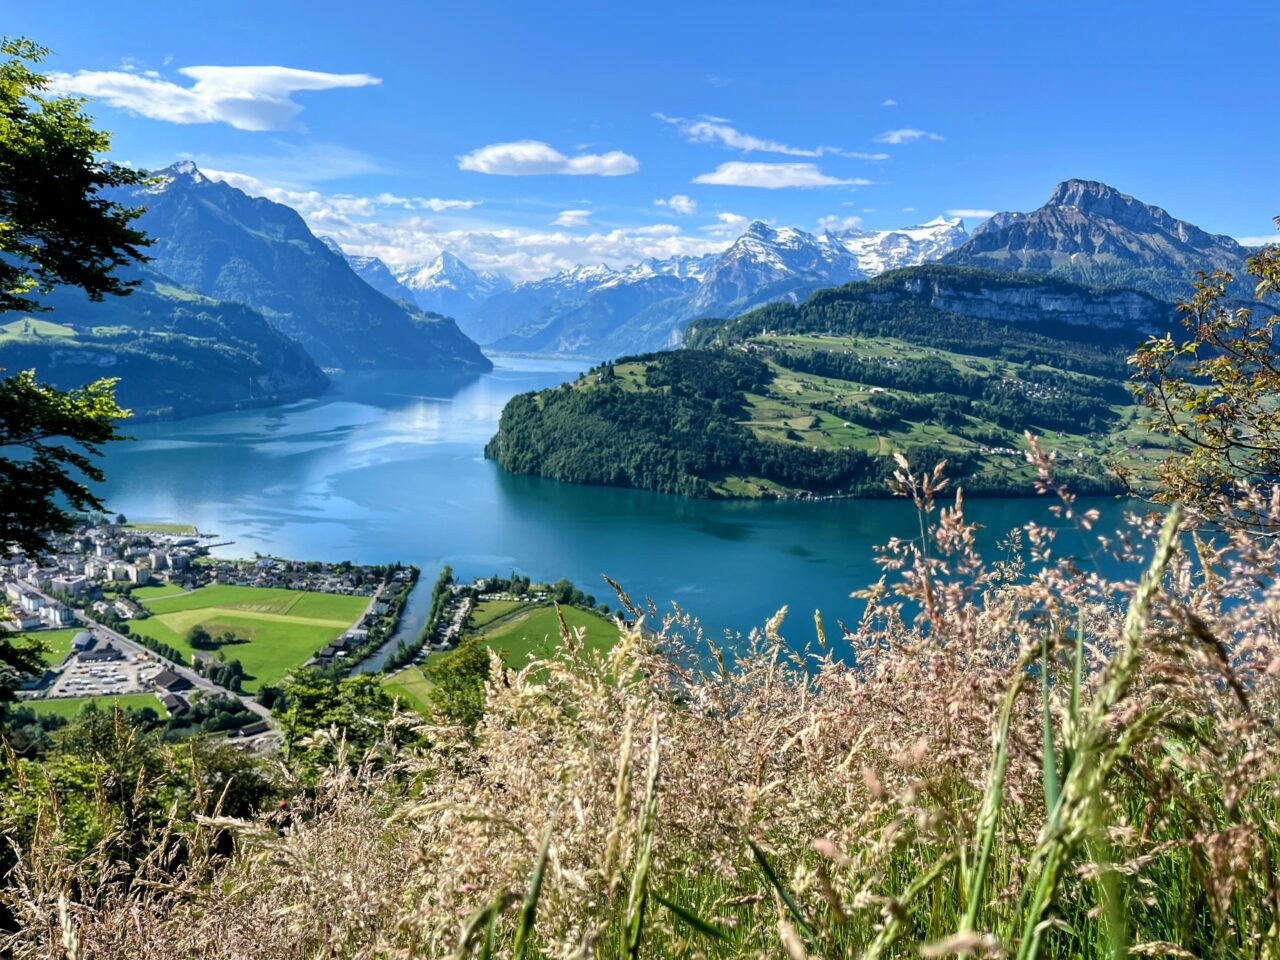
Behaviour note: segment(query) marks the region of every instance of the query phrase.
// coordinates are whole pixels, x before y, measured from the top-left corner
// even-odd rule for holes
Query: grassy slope
[[[748,394],[747,419],[743,422],[761,439],[831,450],[854,448],[884,456],[924,443],[942,457],[959,452],[980,452],[982,444],[957,434],[940,423],[906,422],[882,430],[847,421],[814,405],[822,404],[863,404],[875,393],[903,393],[866,384],[795,371],[770,363],[774,378],[766,395]],[[754,336],[750,342],[773,349],[852,351],[861,357],[944,360],[960,371],[984,377],[1011,375],[1011,364],[1004,360],[929,348],[894,338],[809,335]],[[1153,438],[1136,422],[1137,408],[1129,405],[1112,407],[1120,418],[1106,435],[1093,437],[1050,430],[1038,432],[1045,448],[1058,451],[1064,459],[1092,464],[1117,462],[1138,468],[1161,456],[1158,438]],[[713,485],[722,493],[736,497],[758,497],[766,494],[796,492],[759,478],[730,476]],[[1018,478],[1029,487],[1035,476],[1020,454],[985,454],[988,471]],[[627,391],[647,391],[643,363],[620,363],[614,369],[618,384]],[[1001,431],[1004,438],[999,445],[1023,452],[1029,446],[1018,431],[1002,430],[993,422],[969,417],[969,426]],[[598,383],[599,374],[591,374],[572,386],[586,390]]]
[[[221,648],[227,659],[239,659],[250,677],[244,689],[255,692],[263,683],[274,683],[352,625],[367,606],[367,598],[250,587],[210,586],[183,595],[142,600],[154,616],[131,624],[135,632],[165,642],[191,656],[196,652],[186,641],[186,632],[198,623],[216,636],[229,630],[249,642],[228,645]]]

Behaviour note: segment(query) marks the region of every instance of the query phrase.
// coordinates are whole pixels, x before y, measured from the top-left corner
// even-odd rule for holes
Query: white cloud
[[[479,220],[475,201],[458,201],[438,216],[424,217],[421,212],[427,205],[410,206],[399,201],[421,200],[385,194],[366,197],[287,188],[241,173],[200,168],[210,178],[222,180],[252,195],[263,196],[297,209],[315,233],[330,236],[351,254],[380,257],[394,269],[427,263],[444,250],[454,253],[476,270],[497,270],[518,281],[548,276],[581,263],[605,263],[618,267],[652,257],[661,259],[677,255],[701,255],[725,249],[732,237],[686,235],[676,224],[654,224],[636,228],[571,232],[567,229],[531,229]]]
[[[1235,237],[1236,241],[1242,245],[1252,247],[1263,246],[1267,246],[1280,243],[1280,235],[1276,234],[1272,234],[1268,236],[1243,236]]]
[[[898,145],[924,139],[935,141],[942,141],[946,139],[939,134],[918,129],[910,128],[902,128],[883,132],[874,138],[874,142],[892,145]]]
[[[948,209],[946,213],[953,217],[986,219],[994,215],[998,211],[978,208],[958,208],[954,209]]]
[[[577,228],[589,226],[590,222],[589,217],[593,211],[584,209],[571,209],[562,211],[551,224],[568,228]]]
[[[913,207],[904,207],[901,212],[908,213],[915,213],[917,208]]]
[[[890,154],[881,152],[876,153],[856,152],[852,151],[848,152],[840,151],[838,155],[848,158],[879,162],[889,159]]]
[[[892,98],[882,101],[881,106],[884,107],[893,107],[898,105],[898,102]]]
[[[849,216],[841,217],[830,214],[819,219],[818,224],[822,230],[835,232],[860,228],[862,224],[862,218],[858,216]]]
[[[352,216],[371,216],[377,211],[397,208],[412,211],[428,210],[434,212],[471,209],[479,205],[482,201],[415,197],[404,197],[385,192],[372,196],[359,196],[348,194],[323,194],[314,190],[300,190],[266,183],[261,179],[245,174],[201,167],[201,172],[211,179],[222,181],[253,196],[261,196],[292,207],[310,221],[326,223]]]
[[[181,68],[178,72],[196,82],[190,87],[160,78],[151,71],[141,75],[132,64],[122,71],[85,71],[51,74],[51,85],[57,92],[90,97],[150,118],[180,124],[226,123],[238,129],[257,132],[287,128],[303,108],[290,97],[297,92],[363,87],[381,84],[381,79],[364,73],[338,74],[276,66],[195,66]]]
[[[639,170],[639,161],[620,150],[601,154],[581,154],[569,157],[540,141],[526,140],[491,144],[477,149],[458,158],[462,170],[494,175],[516,176],[553,174],[615,176],[633,174]]]
[[[665,199],[658,199],[654,201],[656,206],[668,208],[679,214],[688,215],[694,214],[697,209],[697,202],[686,195],[678,194]]]
[[[715,171],[696,176],[693,183],[773,189],[795,187],[802,188],[844,185],[859,186],[869,185],[871,181],[859,178],[841,179],[829,176],[821,172],[816,165],[809,163],[760,163],[734,161],[720,164]]]

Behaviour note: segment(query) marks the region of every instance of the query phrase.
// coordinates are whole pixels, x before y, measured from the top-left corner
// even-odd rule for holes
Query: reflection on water
[[[137,520],[188,521],[236,542],[220,551],[233,556],[267,552],[295,558],[417,563],[427,584],[446,561],[463,577],[515,570],[539,579],[567,576],[602,599],[613,601],[600,577],[607,572],[637,597],[650,596],[663,607],[676,600],[710,626],[745,631],[789,603],[798,635],[810,630],[812,610],[851,622],[862,609],[848,594],[880,578],[871,548],[916,530],[914,510],[906,501],[766,502],[697,501],[633,490],[576,486],[507,474],[482,457],[483,444],[493,435],[503,405],[512,395],[574,379],[581,367],[562,361],[505,360],[490,374],[446,381],[409,373],[347,375],[321,397],[272,409],[228,413],[178,422],[130,427],[135,440],[110,448],[105,462],[107,505]],[[969,501],[969,515],[987,525],[985,544],[1030,519],[1053,523],[1042,500]],[[1088,544],[1068,537],[1059,549],[1084,550]],[[1114,517],[1118,505],[1103,504]]]

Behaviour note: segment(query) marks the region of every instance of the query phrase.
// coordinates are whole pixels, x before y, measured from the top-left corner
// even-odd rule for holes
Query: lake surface
[[[493,373],[453,382],[408,373],[347,375],[321,397],[281,407],[128,427],[135,440],[109,446],[103,490],[108,507],[136,521],[190,522],[235,544],[214,551],[230,557],[265,553],[297,559],[414,563],[423,570],[417,606],[445,562],[464,578],[514,570],[537,579],[566,577],[614,607],[617,601],[600,575],[613,576],[637,599],[650,596],[665,610],[674,600],[713,630],[748,631],[788,603],[796,640],[812,636],[812,610],[820,607],[828,623],[857,620],[863,605],[848,595],[880,578],[872,547],[917,531],[915,510],[907,501],[743,502],[697,501],[639,491],[571,485],[508,474],[481,455],[508,397],[573,379],[583,367],[572,362],[501,358]],[[1053,524],[1044,499],[968,500],[967,514],[985,525],[986,545],[1029,520]],[[1091,545],[1072,533],[1059,546],[1087,557]],[[1102,500],[1108,519],[1120,517],[1120,504]]]

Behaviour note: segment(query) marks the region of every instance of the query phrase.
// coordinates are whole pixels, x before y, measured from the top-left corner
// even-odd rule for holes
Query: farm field
[[[0,341],[37,337],[42,338],[60,337],[65,338],[76,338],[76,331],[69,326],[31,317],[24,317],[0,325]]]
[[[388,696],[400,698],[404,707],[421,712],[427,710],[429,692],[433,686],[417,665],[412,664],[396,672],[383,678],[381,683]]]
[[[39,640],[45,643],[48,649],[44,655],[46,665],[53,666],[59,663],[70,651],[72,639],[79,632],[79,628],[69,628],[71,629],[48,630],[24,635]]]
[[[189,524],[179,523],[169,523],[131,522],[124,525],[127,529],[148,533],[175,534],[186,534],[193,535],[197,532],[195,527]]]
[[[144,693],[117,696],[107,696],[76,698],[59,698],[24,701],[22,705],[31,707],[36,713],[64,717],[70,719],[76,717],[89,703],[96,703],[100,710],[111,710],[118,703],[122,710],[152,708],[162,717],[168,717],[168,712],[153,693]]]
[[[490,622],[487,628],[476,631],[486,643],[504,656],[510,666],[517,669],[524,666],[531,655],[546,657],[561,643],[559,625],[554,607],[550,605],[521,604],[528,612],[518,612],[504,619]],[[597,613],[579,608],[566,606],[561,608],[566,622],[571,629],[581,627],[586,629],[585,642],[588,650],[606,649],[615,643],[619,635],[617,626],[609,619]]]
[[[199,624],[216,637],[229,631],[243,641],[220,648],[228,659],[239,659],[248,676],[243,687],[251,692],[279,680],[352,625],[366,608],[368,598],[275,589],[216,585],[175,596],[140,598],[153,617],[132,622],[133,631],[176,647],[190,658],[196,652],[185,639],[189,629]]]

